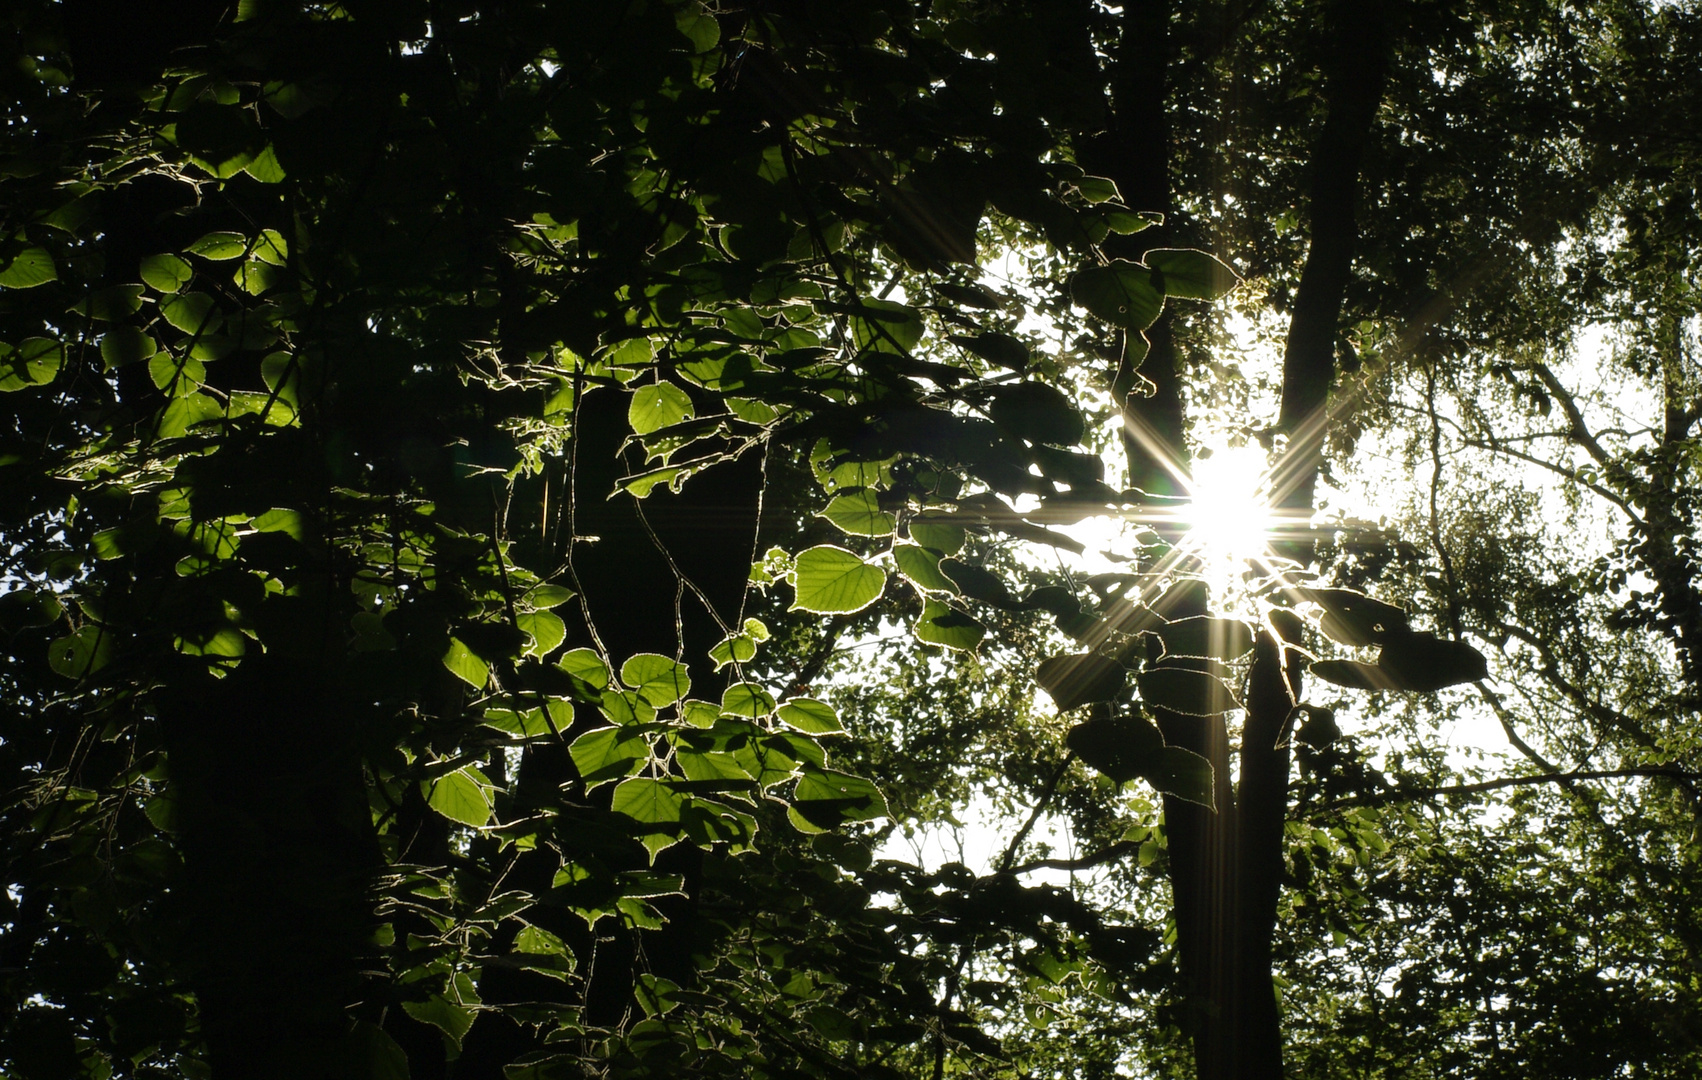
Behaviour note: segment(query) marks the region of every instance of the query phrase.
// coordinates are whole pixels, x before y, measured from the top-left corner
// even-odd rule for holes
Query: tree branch
[[[1577,770],[1528,776],[1508,777],[1468,784],[1415,788],[1397,788],[1382,792],[1345,798],[1320,805],[1317,809],[1321,811],[1360,805],[1383,805],[1395,802],[1408,802],[1431,798],[1469,795],[1507,788],[1552,783],[1568,784],[1572,782],[1635,777],[1667,777],[1683,781],[1702,779],[1702,773],[1667,765],[1607,770]]]
[[[1052,858],[1038,859],[1001,869],[1002,873],[1019,874],[1045,869],[1075,871],[1093,868],[1137,852],[1142,845],[1127,841],[1120,841],[1094,853],[1074,859],[1058,859]]]

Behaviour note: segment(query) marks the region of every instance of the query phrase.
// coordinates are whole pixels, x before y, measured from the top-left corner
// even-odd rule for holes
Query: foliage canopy
[[[35,2],[10,14],[0,249],[0,760],[7,892],[0,924],[0,1067],[21,1078],[193,1075],[362,1077],[1264,1075],[1292,1075],[1689,1075],[1700,1053],[1697,800],[1696,369],[1696,81],[1674,91],[1702,28],[1693,5],[1405,4],[774,3],[201,0],[173,5]],[[1277,545],[1287,571],[1230,611],[1189,571],[1186,535],[1149,528],[1109,574],[1035,569],[1034,546],[1080,553],[1082,520],[1164,511],[1212,425],[1272,449],[1279,506],[1302,517],[1352,482],[1356,446],[1386,447],[1423,475],[1385,530],[1341,520]],[[1465,710],[1469,683],[1524,757],[1519,773],[1485,779],[1442,751],[1433,725]],[[989,805],[1010,823],[987,866],[899,856],[901,828],[939,829]],[[1614,541],[1595,551],[1505,477],[1509,460],[1561,477],[1558,497],[1609,515]],[[1616,330],[1609,365],[1627,400],[1579,387],[1569,349],[1587,318]],[[1226,315],[1264,327],[1288,315],[1282,364],[1230,363]],[[1090,852],[1057,858],[1041,821]]]

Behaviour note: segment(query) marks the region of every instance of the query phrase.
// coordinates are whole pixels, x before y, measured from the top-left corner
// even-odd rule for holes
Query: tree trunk
[[[1279,1080],[1283,1076],[1280,1015],[1271,976],[1272,944],[1280,889],[1290,756],[1283,739],[1300,689],[1300,662],[1267,629],[1258,640],[1240,749],[1238,785],[1230,784],[1230,738],[1221,717],[1206,719],[1158,710],[1157,719],[1168,741],[1205,756],[1214,767],[1216,807],[1211,809],[1168,796],[1164,800],[1179,957],[1188,995],[1197,1074],[1200,1080]],[[1281,418],[1290,438],[1287,466],[1277,475],[1280,507],[1310,512],[1322,447],[1338,324],[1357,237],[1355,214],[1362,158],[1382,92],[1389,52],[1385,6],[1340,0],[1333,5],[1335,69],[1328,75],[1326,121],[1314,154],[1310,203],[1312,238],[1285,353]],[[1133,0],[1124,7],[1122,34],[1111,78],[1114,117],[1108,131],[1085,147],[1083,167],[1115,179],[1127,203],[1135,209],[1172,212],[1167,77],[1172,51],[1167,0]],[[1177,356],[1169,308],[1146,334],[1151,345],[1138,369],[1151,393],[1122,401],[1132,485],[1168,494],[1161,454],[1179,466],[1187,461]],[[1165,227],[1106,245],[1111,254],[1130,258],[1151,247],[1185,243],[1173,218]],[[1124,348],[1125,366],[1140,353],[1136,338]]]

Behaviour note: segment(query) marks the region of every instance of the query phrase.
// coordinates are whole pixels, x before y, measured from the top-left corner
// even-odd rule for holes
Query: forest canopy
[[[1702,561],[1696,522],[1702,465],[1701,9],[1693,2],[878,0],[869,3],[550,0],[19,0],[5,12],[0,187],[0,1073],[10,1077],[636,1078],[641,1077],[1694,1077],[1702,1063]]]

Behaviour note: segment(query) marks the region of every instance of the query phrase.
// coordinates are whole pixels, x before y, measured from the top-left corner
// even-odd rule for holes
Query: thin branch
[[[1440,558],[1447,586],[1447,600],[1450,632],[1457,641],[1461,634],[1459,594],[1459,585],[1452,558],[1442,535],[1439,496],[1443,473],[1443,460],[1441,448],[1441,423],[1436,405],[1436,362],[1432,360],[1425,364],[1426,380],[1426,403],[1430,426],[1429,442],[1432,459],[1432,473],[1429,488],[1429,523],[1432,542]]]
[[[1640,531],[1643,526],[1643,519],[1624,498],[1596,483],[1582,479],[1577,472],[1533,455],[1513,449],[1500,439],[1489,441],[1466,438],[1464,445],[1512,457],[1552,472],[1588,489],[1597,495],[1619,507]]]
[[[1000,860],[995,872],[1002,873],[1009,871],[1018,849],[1029,834],[1051,800],[1068,769],[1076,758],[1075,752],[1071,750],[1060,763],[1036,802],[1028,818],[1011,841]]]
[[[1546,364],[1538,361],[1531,364],[1531,370],[1560,404],[1570,423],[1570,436],[1588,451],[1601,466],[1608,467],[1612,462],[1612,458],[1590,431],[1574,398]]]
[[[1138,852],[1141,845],[1127,841],[1120,841],[1094,853],[1074,859],[1060,859],[1050,858],[1034,860],[1006,868],[1002,872],[1013,874],[1021,874],[1043,869],[1070,871],[1090,869]]]
[[[1471,795],[1506,788],[1554,783],[1568,784],[1572,782],[1635,777],[1667,777],[1683,781],[1702,779],[1701,773],[1668,765],[1606,770],[1584,770],[1502,778],[1474,783],[1420,788],[1396,788],[1381,792],[1345,798],[1320,805],[1317,810],[1322,811],[1351,806],[1388,804],[1394,802],[1406,802],[1439,797]]]

